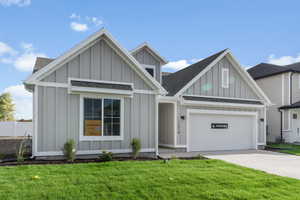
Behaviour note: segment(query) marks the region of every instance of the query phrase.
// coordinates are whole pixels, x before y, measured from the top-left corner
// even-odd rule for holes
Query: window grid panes
[[[121,100],[117,99],[100,99],[84,98],[84,136],[120,136],[120,130],[121,104]]]

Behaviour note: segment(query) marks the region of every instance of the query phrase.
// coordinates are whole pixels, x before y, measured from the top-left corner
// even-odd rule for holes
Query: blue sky
[[[0,92],[8,91],[12,93],[17,107],[16,113],[18,118],[29,118],[31,114],[31,95],[22,88],[22,82],[30,73],[36,56],[56,57],[102,27],[107,28],[118,41],[127,49],[132,49],[146,40],[165,57],[171,63],[164,67],[164,71],[174,71],[225,48],[229,48],[244,67],[249,67],[261,62],[268,62],[278,64],[287,64],[300,61],[300,29],[299,24],[300,14],[299,10],[300,1],[280,1],[262,0],[242,1],[225,0],[153,1],[107,1],[89,0],[85,1],[63,0],[0,0],[0,72],[1,76],[0,87]]]

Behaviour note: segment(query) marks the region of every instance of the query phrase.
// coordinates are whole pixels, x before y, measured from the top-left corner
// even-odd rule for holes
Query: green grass
[[[277,148],[284,148],[282,149],[278,149],[277,151],[279,152],[291,154],[300,156],[300,147],[299,145],[289,144],[270,144],[267,146]]]
[[[141,199],[145,200],[166,199],[178,199],[182,200],[195,199],[215,200],[224,199],[237,200],[256,199],[272,199],[276,200],[293,199],[300,199],[299,193],[300,181],[294,179],[281,177],[250,169],[241,167],[216,160],[173,160],[167,163],[160,161],[129,161],[100,163],[57,165],[39,165],[8,167],[0,167],[0,200],[13,199],[38,199],[47,200],[51,199],[68,200],[79,200],[83,199],[94,200],[116,199],[120,200],[125,199]],[[33,176],[39,176],[39,179],[34,179]]]

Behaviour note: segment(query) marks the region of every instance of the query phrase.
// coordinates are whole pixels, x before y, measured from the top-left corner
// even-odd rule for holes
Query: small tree
[[[13,101],[10,93],[2,93],[4,94],[0,95],[0,121],[12,121],[14,120],[14,116],[15,106],[13,103]]]
[[[133,157],[135,160],[138,156],[140,152],[141,148],[141,143],[139,139],[135,138],[133,138],[131,143],[133,155]]]

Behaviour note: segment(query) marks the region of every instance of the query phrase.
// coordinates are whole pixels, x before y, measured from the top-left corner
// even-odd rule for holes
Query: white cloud
[[[4,6],[10,6],[15,5],[20,7],[27,6],[31,4],[31,0],[0,0],[0,4]]]
[[[26,52],[25,53],[21,55],[14,61],[14,65],[18,70],[23,71],[32,71],[33,67],[35,63],[36,57],[47,57],[46,55],[42,53]]]
[[[194,59],[187,60],[183,59],[182,60],[174,61],[170,62],[163,66],[164,69],[167,69],[175,71],[180,70],[192,64],[201,60],[202,59],[198,59],[194,58]]]
[[[77,19],[77,20],[81,19],[81,16],[76,14],[77,13],[72,13],[69,18],[72,19]]]
[[[11,55],[15,55],[17,52],[11,47],[5,43],[4,42],[0,42],[0,56],[4,55],[5,54]]]
[[[71,29],[75,30],[73,31],[83,32],[88,30],[88,25],[87,24],[83,24],[75,22],[71,22],[70,25]]]
[[[24,85],[20,84],[21,85],[16,85],[5,88],[3,92],[8,92],[12,95],[13,101],[15,105],[16,110],[15,111],[15,115],[16,119],[31,119],[32,117],[32,94],[29,92],[25,90]]]
[[[268,63],[279,65],[288,65],[296,62],[300,62],[300,54],[299,54],[296,56],[295,57],[291,56],[284,56],[276,58],[274,54],[271,54],[268,58]]]
[[[82,17],[79,15],[75,13],[73,13],[68,17],[73,20],[72,21],[70,24],[71,29],[78,32],[82,32],[86,31],[91,27],[97,27],[103,24],[103,21],[97,17],[93,16],[88,16]]]
[[[96,26],[99,26],[103,24],[103,21],[99,19],[96,17],[91,17],[87,16],[86,19],[88,22],[92,23]]]
[[[21,45],[22,51],[19,53],[8,45],[2,42],[0,42],[0,63],[9,64],[13,64],[18,70],[23,71],[31,71],[33,68],[37,56],[43,57],[47,56],[43,53],[39,53],[34,51],[34,46],[30,43],[21,43]]]

